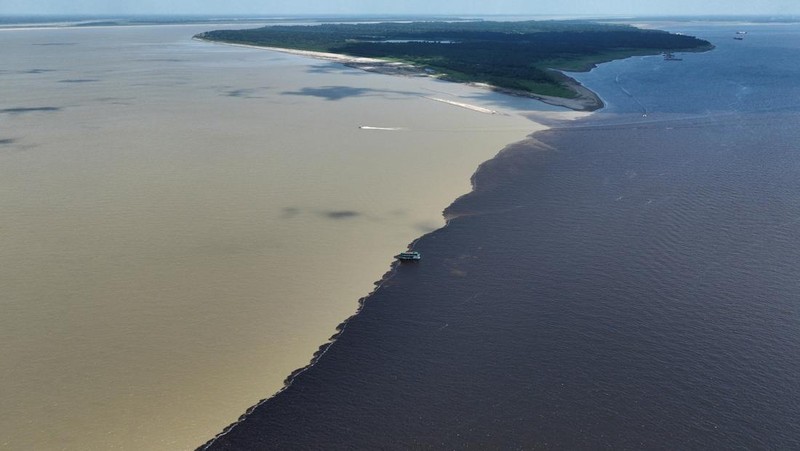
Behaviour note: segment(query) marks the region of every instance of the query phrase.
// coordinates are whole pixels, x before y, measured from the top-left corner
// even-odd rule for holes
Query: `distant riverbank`
[[[600,98],[560,71],[587,71],[599,64],[632,56],[657,55],[666,52],[703,51],[713,48],[710,42],[687,35],[637,28],[628,25],[569,21],[531,21],[509,22],[492,21],[440,22],[333,23],[313,25],[276,25],[250,29],[209,31],[198,34],[196,38],[218,42],[259,46],[284,51],[299,50],[303,55],[337,59],[336,54],[344,57],[343,63],[366,70],[382,73],[429,77],[486,87],[508,94],[530,97],[552,104],[582,111],[593,111],[604,106]]]
[[[214,40],[202,37],[201,35],[194,36],[195,40],[211,43],[268,50],[340,63],[350,67],[386,75],[413,76],[443,78],[443,74],[434,73],[422,67],[400,61],[388,61],[383,59],[353,56],[334,53],[247,44],[233,43]],[[524,91],[494,86],[490,84],[473,82],[468,84],[472,86],[487,89],[505,94],[531,98],[551,105],[563,107],[578,111],[594,111],[604,107],[603,103],[599,96],[570,77],[563,75],[562,83],[569,85],[577,94],[575,98],[570,98],[542,95]]]

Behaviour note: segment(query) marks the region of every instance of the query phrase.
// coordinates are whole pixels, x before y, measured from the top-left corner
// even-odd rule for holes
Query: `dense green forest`
[[[631,26],[572,21],[532,21],[510,22],[475,21],[471,22],[438,22],[331,24],[303,26],[268,26],[256,29],[211,31],[199,34],[198,38],[216,41],[327,52],[356,56],[404,61],[434,71],[451,80],[487,83],[501,88],[553,96],[572,97],[576,95],[562,75],[550,69],[573,70],[587,70],[598,63],[635,55],[656,54],[668,51],[700,51],[712,48],[709,42],[689,36],[654,30],[643,30]]]

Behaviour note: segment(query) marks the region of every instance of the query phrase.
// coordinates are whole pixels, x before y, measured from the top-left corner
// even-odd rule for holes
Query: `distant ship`
[[[408,252],[403,252],[395,256],[398,260],[405,261],[412,261],[421,260],[421,255],[419,252],[415,251],[412,251]]]
[[[737,31],[735,36],[734,37],[735,40],[744,40],[744,35],[748,34],[747,33],[747,31]]]
[[[672,52],[666,52],[662,55],[664,55],[664,60],[667,61],[682,61],[682,58],[679,58],[675,56]]]

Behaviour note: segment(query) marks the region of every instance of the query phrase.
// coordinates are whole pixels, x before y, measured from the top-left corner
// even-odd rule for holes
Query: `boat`
[[[672,52],[666,52],[663,54],[665,62],[666,61],[682,61],[682,58],[679,58],[675,56]]]
[[[394,257],[397,259],[403,261],[414,261],[421,260],[421,255],[419,252],[415,251],[411,251],[407,252],[402,252]]]

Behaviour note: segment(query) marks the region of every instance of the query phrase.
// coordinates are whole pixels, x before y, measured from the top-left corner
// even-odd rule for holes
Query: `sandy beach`
[[[413,76],[423,77],[440,78],[442,74],[433,74],[420,67],[411,64],[393,61],[388,61],[374,58],[358,57],[340,54],[274,47],[229,43],[222,43],[205,39],[201,37],[194,38],[206,42],[250,48],[262,49],[312,58],[340,63],[352,67],[367,71],[388,75]],[[564,75],[564,82],[578,93],[574,99],[536,94],[523,91],[501,88],[484,83],[468,83],[472,86],[508,95],[517,96],[533,99],[550,105],[567,108],[576,111],[584,111],[589,112],[597,110],[603,107],[603,103],[599,96],[570,77]]]

